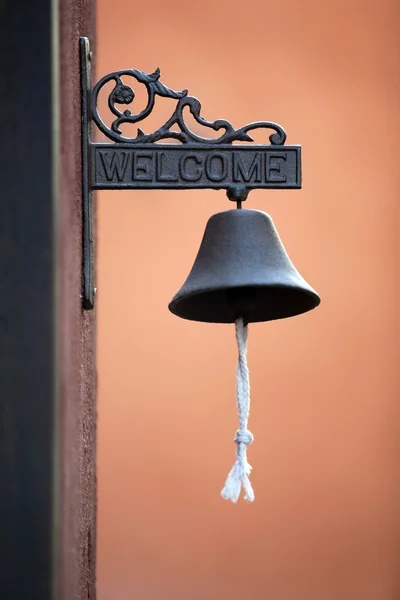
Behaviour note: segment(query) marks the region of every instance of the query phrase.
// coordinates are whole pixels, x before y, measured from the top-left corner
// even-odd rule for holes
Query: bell
[[[209,219],[196,259],[187,280],[169,304],[170,311],[180,317],[190,320],[215,323],[232,323],[242,316],[245,323],[266,321],[289,317],[309,311],[319,305],[320,297],[301,276],[292,263],[281,241],[270,216],[262,211],[245,209],[218,212]]]

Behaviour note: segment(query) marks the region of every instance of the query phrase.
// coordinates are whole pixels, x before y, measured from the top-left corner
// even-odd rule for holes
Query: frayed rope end
[[[252,468],[250,464],[247,461],[246,449],[248,445],[252,443],[254,438],[251,432],[247,430],[238,430],[235,437],[235,441],[237,445],[237,459],[228,476],[224,487],[221,493],[222,497],[235,503],[239,500],[242,485],[245,494],[244,497],[247,501],[253,502],[255,497],[253,489],[249,478]]]
[[[255,497],[254,492],[249,477],[252,467],[247,462],[247,467],[244,473],[240,466],[237,460],[228,476],[224,487],[221,493],[223,499],[230,500],[235,504],[239,499],[242,486],[244,491],[244,499],[250,502],[253,502]]]

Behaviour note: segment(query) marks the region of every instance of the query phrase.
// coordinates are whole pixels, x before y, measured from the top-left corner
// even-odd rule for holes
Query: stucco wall
[[[249,449],[256,503],[226,503],[218,496],[234,457],[233,437],[237,426],[235,402],[235,344],[233,327],[185,322],[168,313],[167,304],[187,276],[209,215],[232,207],[221,192],[106,192],[99,194],[99,472],[98,600],[266,600],[394,600],[399,597],[399,484],[398,265],[399,175],[396,138],[399,130],[398,23],[395,0],[243,2],[205,0],[199,4],[175,0],[136,4],[126,0],[98,0],[98,77],[115,69],[134,67],[150,72],[160,65],[163,82],[174,89],[186,88],[201,100],[206,119],[226,118],[239,126],[253,120],[274,119],[287,129],[289,143],[302,143],[304,184],[302,191],[252,192],[246,206],[270,212],[294,264],[323,297],[318,310],[293,319],[250,327],[249,354],[252,389],[251,429],[256,441]],[[162,98],[153,119],[142,125],[146,132],[163,123],[171,111],[171,102]]]

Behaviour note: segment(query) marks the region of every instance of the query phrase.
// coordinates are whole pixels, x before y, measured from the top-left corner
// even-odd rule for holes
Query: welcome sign
[[[151,144],[141,146],[122,144],[92,144],[94,170],[92,187],[96,189],[163,189],[204,188],[227,189],[239,185],[244,186],[248,189],[259,188],[301,188],[301,146],[245,146],[223,145],[214,146]]]
[[[286,133],[282,126],[272,121],[258,121],[236,128],[226,119],[207,120],[203,115],[200,101],[185,90],[177,91],[166,86],[160,79],[160,69],[147,73],[134,68],[107,73],[92,88],[91,73],[91,55],[87,38],[80,38],[81,77],[82,139],[83,284],[83,306],[88,309],[94,306],[94,277],[92,205],[92,191],[96,189],[142,190],[157,189],[174,190],[197,189],[225,189],[229,199],[236,202],[239,209],[251,190],[259,188],[272,189],[301,188],[301,147],[297,145],[285,145]],[[165,98],[174,99],[168,118],[155,129],[146,127],[146,120],[151,114],[156,104]],[[266,144],[255,144],[251,133],[256,130],[267,135]],[[136,105],[136,84],[141,86],[148,98]],[[92,135],[93,124],[104,137],[102,142],[94,142]],[[108,110],[104,119],[100,113],[100,108]]]

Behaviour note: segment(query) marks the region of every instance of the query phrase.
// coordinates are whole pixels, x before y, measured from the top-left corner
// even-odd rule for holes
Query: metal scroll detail
[[[235,141],[254,142],[249,132],[258,129],[266,129],[275,131],[268,137],[271,145],[283,145],[286,140],[286,131],[279,125],[272,122],[264,121],[251,123],[236,130],[229,121],[220,119],[213,122],[208,121],[201,116],[201,102],[196,98],[188,95],[188,90],[175,91],[165,86],[160,80],[160,68],[150,75],[135,69],[129,69],[111,73],[102,78],[93,88],[92,101],[92,111],[93,119],[100,130],[111,140],[121,143],[138,144],[153,143],[163,139],[176,139],[185,144],[230,144]],[[151,133],[146,133],[138,127],[136,137],[124,137],[119,126],[127,123],[134,124],[139,123],[148,117],[154,108],[156,96],[170,98],[178,100],[175,110],[169,119],[158,129]],[[129,105],[133,103],[135,98],[135,91],[121,80],[122,76],[131,76],[146,87],[148,96],[147,106],[140,112],[133,114],[129,108],[121,112],[116,105]],[[112,80],[115,84],[108,98],[108,106],[110,110],[116,117],[110,128],[103,122],[98,111],[98,96],[103,87]],[[191,131],[185,122],[184,111],[185,107],[189,109],[190,113],[198,124],[214,131],[224,130],[223,134],[216,138],[203,137]],[[176,125],[179,131],[173,130]]]

